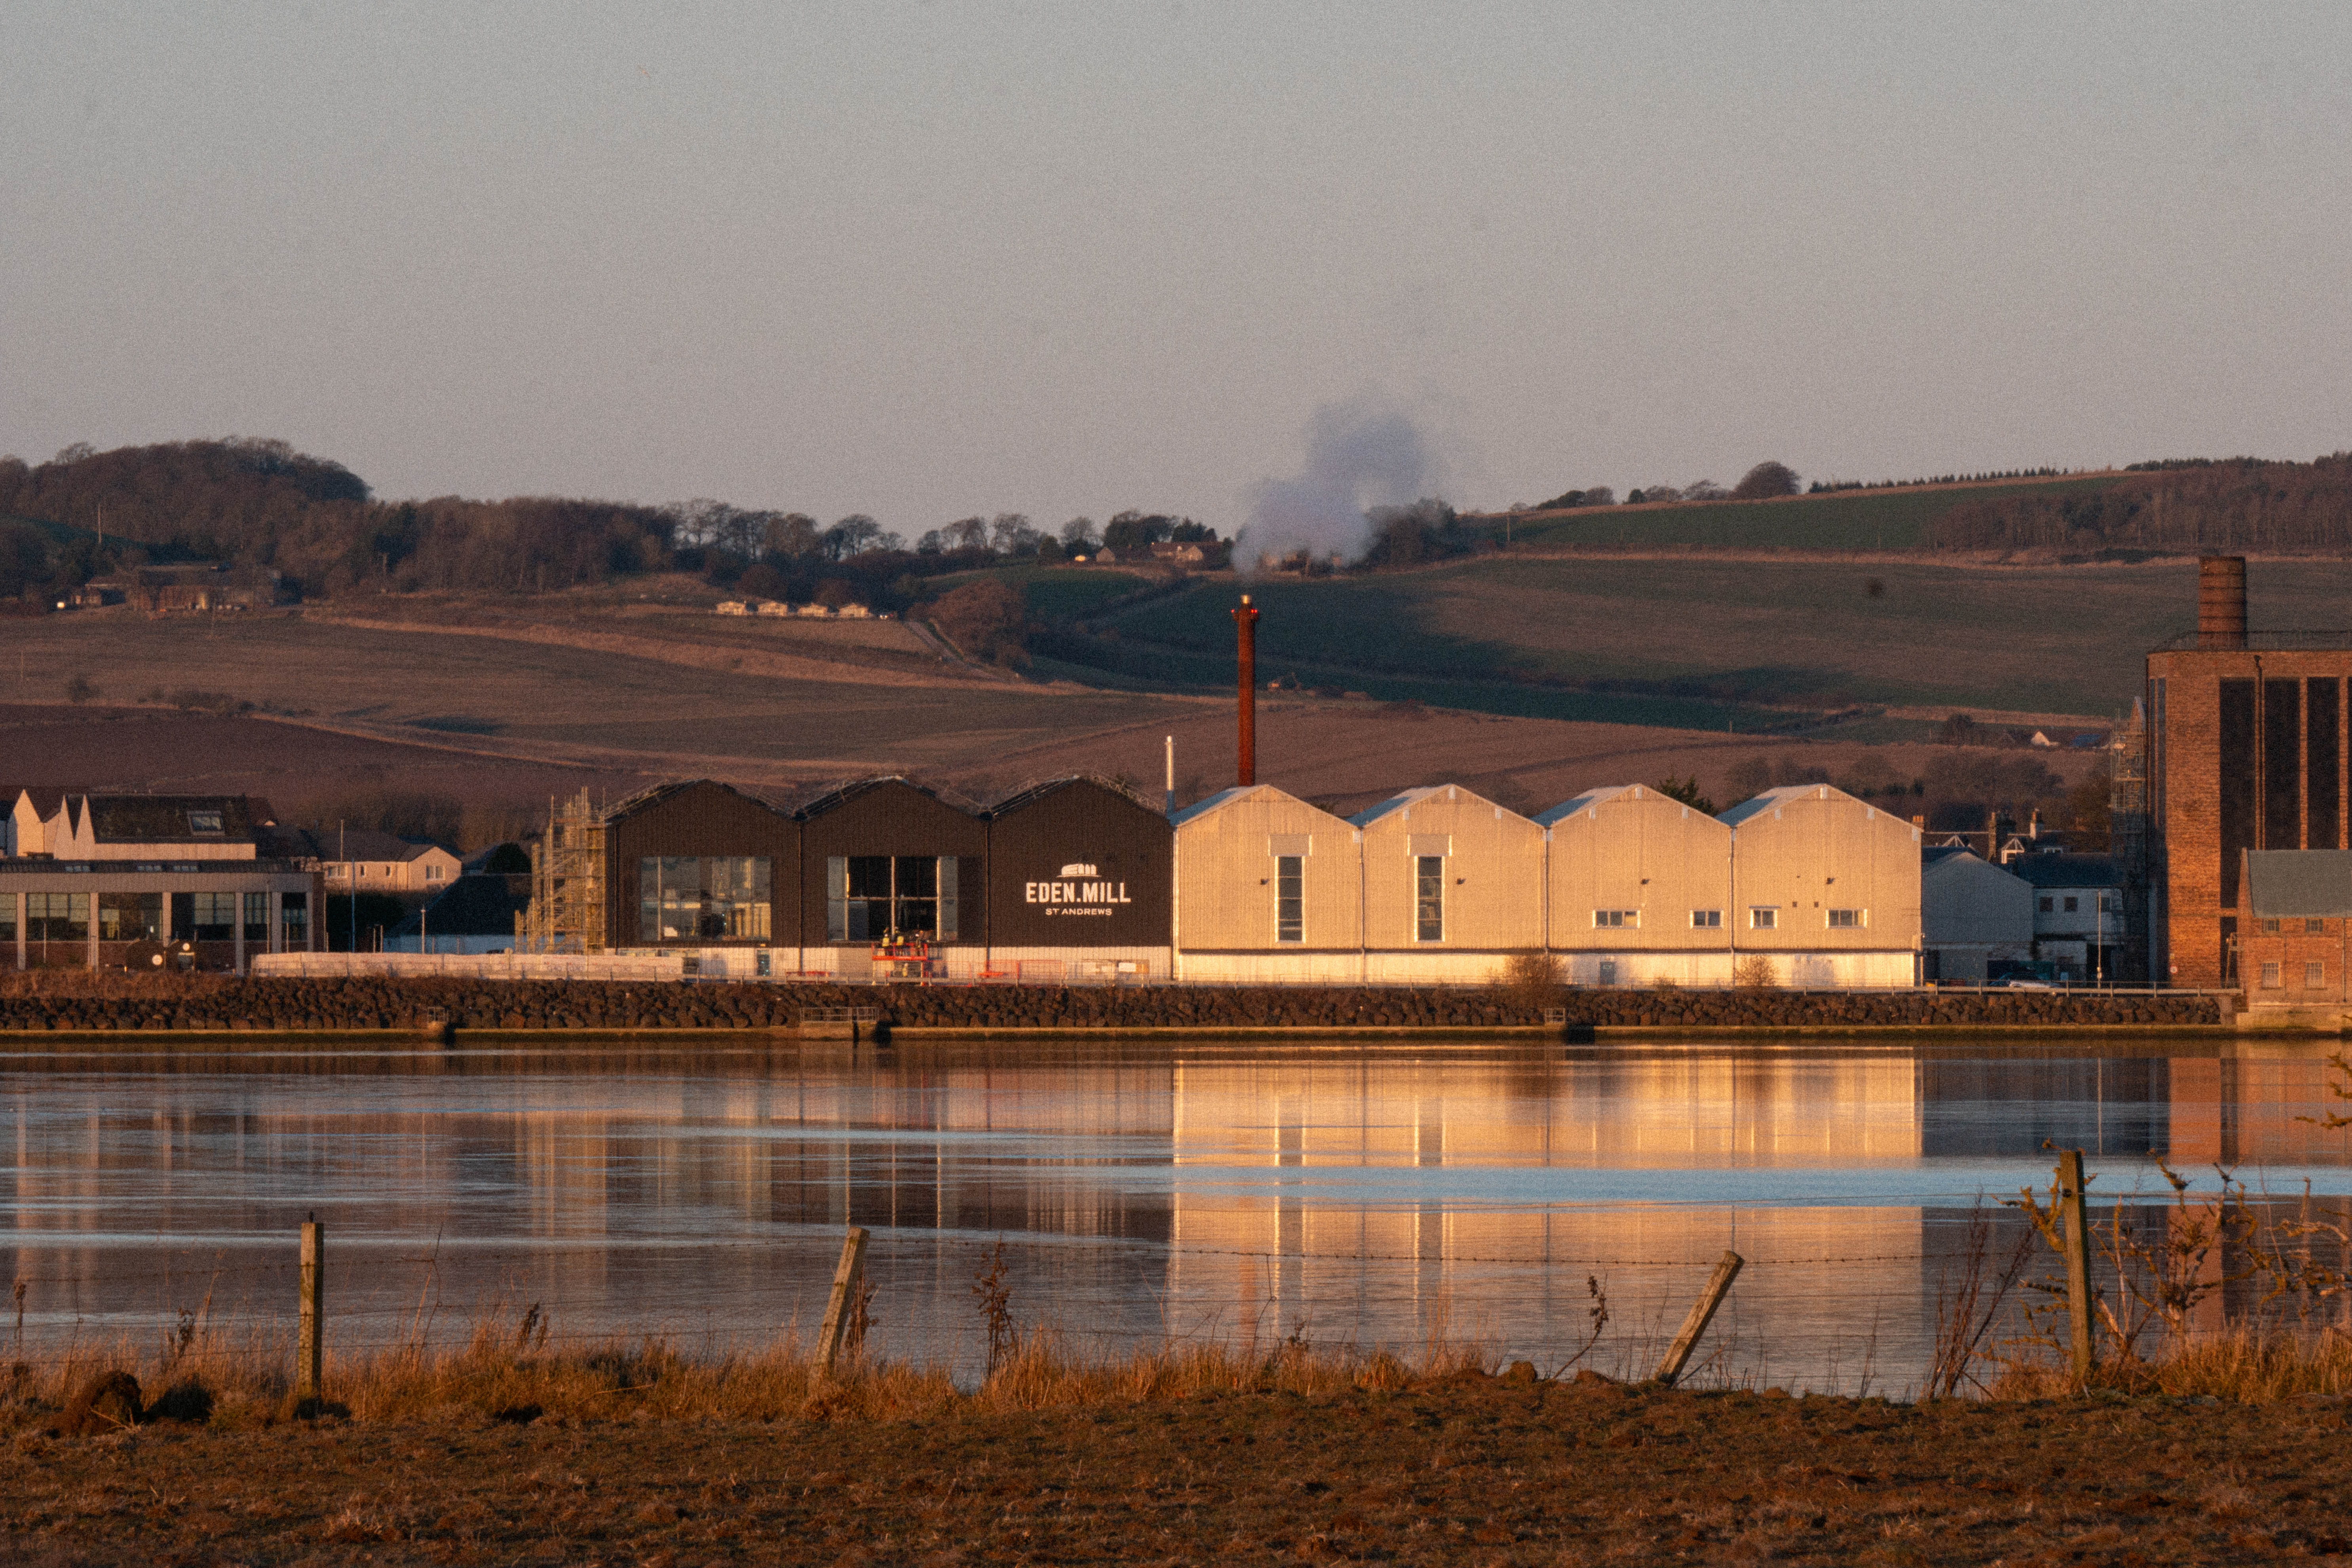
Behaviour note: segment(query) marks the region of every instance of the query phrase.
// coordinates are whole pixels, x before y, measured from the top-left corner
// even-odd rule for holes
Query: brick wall
[[[2242,849],[2336,848],[2347,845],[2347,697],[2352,690],[2352,648],[2290,651],[2177,650],[2148,655],[2151,808],[2155,814],[2151,874],[2166,890],[2159,942],[2170,973],[2157,976],[2180,987],[2210,988],[2230,983],[2227,945],[2240,931],[2235,866]]]

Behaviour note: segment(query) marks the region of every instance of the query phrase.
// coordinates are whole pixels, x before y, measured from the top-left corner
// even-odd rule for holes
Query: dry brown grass
[[[2088,1386],[2136,1395],[2213,1398],[2244,1404],[2268,1404],[2310,1395],[2340,1396],[2352,1392],[2352,1334],[2332,1327],[2310,1333],[2263,1331],[2243,1326],[2172,1344],[2150,1358],[2126,1357],[2096,1363]],[[2061,1398],[2079,1391],[2070,1368],[2053,1362],[2011,1363],[1989,1385],[1990,1397],[2001,1400]]]
[[[184,1000],[215,994],[233,983],[233,977],[217,973],[141,973],[61,965],[24,971],[0,970],[0,999],[30,998],[67,998]]]
[[[411,1345],[366,1355],[327,1357],[321,1409],[362,1422],[394,1423],[456,1417],[575,1422],[841,1419],[902,1421],[1181,1400],[1209,1394],[1277,1394],[1313,1396],[1404,1390],[1492,1368],[1484,1349],[1436,1340],[1409,1358],[1388,1350],[1300,1343],[1173,1342],[1126,1355],[1091,1356],[1067,1333],[1033,1329],[977,1386],[960,1386],[946,1369],[875,1358],[846,1359],[829,1374],[794,1333],[744,1352],[698,1356],[651,1335],[549,1351],[533,1312],[520,1326],[482,1318],[461,1346]],[[155,1354],[128,1342],[86,1344],[41,1369],[19,1363],[0,1388],[0,1426],[22,1429],[50,1426],[79,1387],[111,1370],[133,1371],[151,1411],[168,1394],[181,1411],[234,1431],[298,1415],[291,1378],[292,1347],[285,1333],[219,1334],[190,1326]]]

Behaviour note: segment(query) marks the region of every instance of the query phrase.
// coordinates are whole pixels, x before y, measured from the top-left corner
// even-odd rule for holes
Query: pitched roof
[[[338,831],[317,832],[311,835],[322,860],[408,863],[441,847],[426,839],[411,839],[370,828],[348,828]]]
[[[1115,779],[1090,773],[1076,773],[1028,782],[986,807],[985,815],[993,817],[1024,809],[1062,790],[1079,785],[1090,785],[1112,794],[1156,816],[1162,815],[1162,804],[1150,800],[1136,789]]]
[[[1832,798],[1862,805],[1867,805],[1832,785],[1816,782],[1776,786],[1718,814],[1717,819],[1735,826],[1775,807],[1810,796],[1826,799]]]
[[[2352,850],[2276,850],[2247,852],[2248,902],[2255,918],[2352,916]]]
[[[1172,824],[1179,826],[1254,795],[1266,794],[1286,802],[1306,807],[1335,821],[1343,821],[1322,808],[1268,784],[1243,786],[1233,786],[1218,792],[1179,810],[1171,819]]]
[[[2061,852],[2024,854],[2009,862],[2003,868],[2038,888],[2110,888],[2121,885],[2115,862],[2110,857]]]
[[[804,820],[835,809],[872,790],[895,784],[933,798],[948,807],[972,816],[981,815],[979,805],[958,794],[938,786],[923,784],[903,774],[870,776],[819,787],[817,792],[802,797],[793,814]]]

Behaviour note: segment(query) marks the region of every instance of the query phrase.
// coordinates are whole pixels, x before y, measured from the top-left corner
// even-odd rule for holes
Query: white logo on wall
[[[1029,904],[1048,906],[1044,911],[1046,916],[1110,918],[1118,907],[1131,902],[1124,882],[1100,879],[1097,865],[1089,862],[1065,863],[1055,879],[1024,882],[1024,901]]]

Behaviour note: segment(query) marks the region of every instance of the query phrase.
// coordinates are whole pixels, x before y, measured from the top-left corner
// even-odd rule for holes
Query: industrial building
[[[2297,1014],[2315,1027],[2339,1029],[2347,1004],[2352,1002],[2352,851],[2319,850],[2245,850],[2239,878],[2240,966],[2249,1009],[2256,1014]]]
[[[2243,557],[2206,557],[2200,563],[2197,630],[2147,656],[2147,786],[2145,879],[2151,892],[2145,919],[2154,974],[2173,986],[2211,988],[2240,984],[2242,876],[2250,852],[2340,850],[2347,847],[2347,700],[2352,692],[2352,631],[2248,630],[2246,566]],[[2126,863],[2121,878],[2128,883],[2137,868]]]
[[[1731,984],[1738,925],[1732,916],[1731,877],[1734,835],[1727,822],[1635,784],[1591,790],[1536,816],[1549,838],[1549,947],[1562,955],[1572,982],[1586,985]]]
[[[1825,784],[1796,784],[1771,789],[1721,814],[1733,831],[1731,946],[1740,959],[1760,966],[1745,978],[1810,988],[1907,986],[1917,983],[1921,934],[1919,827]]]
[[[1545,833],[1538,824],[1461,787],[1448,784],[1408,790],[1349,819],[1360,835],[1365,957],[1361,978],[1375,984],[1478,983],[1491,979],[1511,954],[1545,946]]]
[[[1360,830],[1348,822],[1272,786],[1249,784],[1219,792],[1174,815],[1175,884],[1173,932],[1177,979],[1191,981],[1358,981],[1364,971],[1362,858]]]
[[[0,831],[0,961],[17,967],[161,967],[167,964],[243,972],[254,955],[315,950],[323,894],[318,875],[304,867],[294,837],[280,830],[267,802],[238,795],[147,795],[20,789]]]
[[[1995,969],[2032,961],[2035,893],[2032,884],[2001,866],[1990,863],[1964,847],[1941,846],[1925,850],[1921,881],[1922,937],[1926,978],[1961,983],[1985,983]]]

